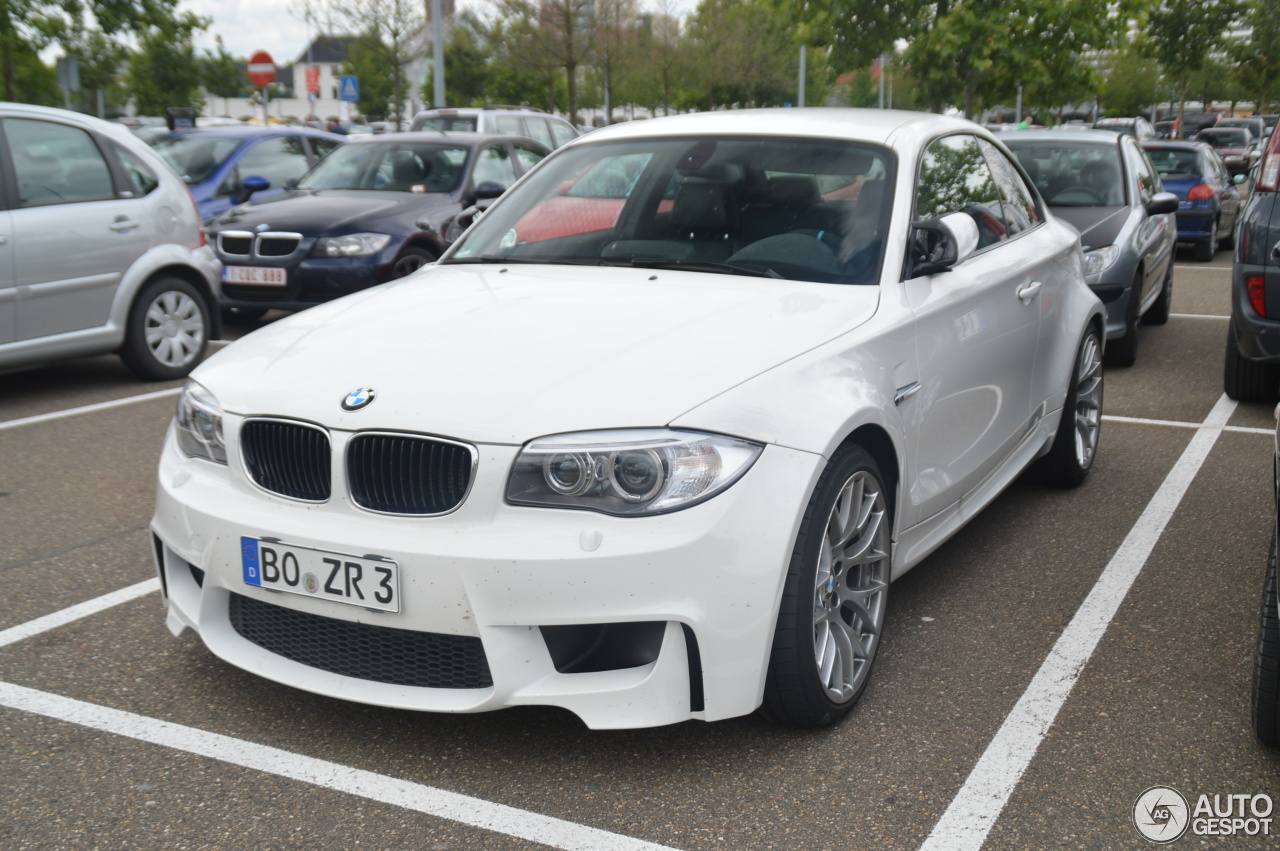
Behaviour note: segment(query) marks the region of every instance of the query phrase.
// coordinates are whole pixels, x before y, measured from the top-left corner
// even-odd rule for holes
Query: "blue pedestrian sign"
[[[355,102],[359,101],[359,88],[358,77],[353,75],[344,75],[341,77],[340,94],[340,99],[344,101]]]

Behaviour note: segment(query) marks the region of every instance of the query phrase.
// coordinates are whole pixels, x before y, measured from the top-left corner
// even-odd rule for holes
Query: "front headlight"
[[[1100,273],[1112,265],[1120,255],[1120,248],[1116,245],[1111,245],[1084,253],[1085,263],[1085,276],[1092,276]]]
[[[620,516],[650,515],[679,510],[707,500],[736,482],[762,453],[763,445],[739,439],[706,433],[660,429],[637,429],[575,433],[541,438],[526,445],[517,458],[508,484],[507,499],[513,504],[584,509]]]
[[[213,394],[197,382],[189,380],[179,397],[175,419],[177,444],[187,456],[204,458],[216,463],[227,464],[227,459],[222,427],[222,409]]]
[[[391,235],[372,233],[358,233],[340,236],[319,238],[311,251],[313,256],[324,257],[345,257],[368,256],[376,254],[386,248],[391,239]]]

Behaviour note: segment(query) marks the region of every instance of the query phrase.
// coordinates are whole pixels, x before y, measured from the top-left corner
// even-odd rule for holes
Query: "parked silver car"
[[[220,333],[212,295],[221,265],[206,242],[196,205],[183,183],[148,146],[122,126],[64,110],[0,102],[0,372],[74,357],[118,352],[125,364],[141,378],[159,380],[183,377],[202,359],[208,340]]]
[[[1133,136],[1092,130],[1069,134],[1031,131],[1002,136],[1057,218],[1070,222],[1080,233],[1085,255],[1086,281],[1107,307],[1106,362],[1110,365],[1130,366],[1136,359],[1138,321],[1162,325],[1169,317],[1177,231],[1175,214],[1180,203],[1176,195],[1164,191],[1158,173]]]

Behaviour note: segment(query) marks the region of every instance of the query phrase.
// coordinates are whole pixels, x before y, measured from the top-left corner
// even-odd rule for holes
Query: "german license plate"
[[[276,267],[264,267],[223,265],[222,280],[227,283],[280,287],[287,286],[287,273],[285,269]]]
[[[244,582],[249,585],[387,612],[399,612],[398,565],[393,561],[331,552],[242,536],[241,549]]]

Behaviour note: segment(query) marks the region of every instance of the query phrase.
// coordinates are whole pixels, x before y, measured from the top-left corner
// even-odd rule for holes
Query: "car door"
[[[6,202],[7,188],[2,185],[6,182],[0,176],[0,344],[11,342],[15,339],[16,318],[16,301],[17,291],[13,273],[14,247],[11,216],[9,211],[3,208]]]
[[[243,181],[250,177],[263,177],[270,183],[270,187],[251,196],[256,201],[282,193],[287,182],[301,177],[310,167],[307,150],[300,136],[278,136],[258,140],[240,151],[233,170],[228,180],[232,183],[230,196],[226,200],[225,208],[229,208]]]
[[[1219,227],[1220,231],[1233,232],[1235,227],[1241,205],[1239,190],[1232,179],[1220,157],[1214,151],[1205,152],[1206,169],[1203,173],[1211,178],[1216,187],[1219,201],[1220,218]]]
[[[1138,243],[1143,272],[1141,303],[1145,303],[1161,289],[1173,257],[1176,240],[1176,221],[1174,213],[1148,214],[1144,208],[1162,188],[1157,172],[1144,151],[1132,140],[1125,138],[1122,144],[1132,202],[1142,217],[1138,232]]]
[[[918,171],[913,216],[917,222],[955,212],[972,215],[980,230],[979,248],[971,258],[946,272],[916,277],[904,283],[906,298],[915,315],[919,389],[911,400],[916,407],[916,474],[909,477],[911,510],[903,520],[921,522],[955,503],[984,482],[1013,451],[1031,426],[1031,390],[1039,333],[1041,298],[1038,292],[1036,241],[1023,238],[1010,239],[1001,219],[1001,199],[993,176],[975,136],[960,133],[935,140],[925,152]]]
[[[15,177],[16,198],[11,212],[13,280],[17,290],[15,339],[33,339],[105,325],[124,273],[150,248],[153,225],[143,203],[127,186],[117,186],[100,142],[87,130],[50,120],[9,117],[2,122],[7,145],[7,166]]]

